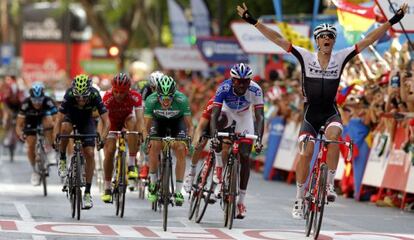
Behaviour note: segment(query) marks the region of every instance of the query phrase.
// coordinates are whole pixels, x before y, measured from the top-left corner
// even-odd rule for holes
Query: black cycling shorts
[[[84,119],[80,119],[72,116],[68,114],[66,114],[64,118],[63,122],[67,122],[73,124],[71,125],[76,125],[77,131],[81,134],[96,134],[96,122],[95,118],[91,117]],[[89,146],[94,147],[95,145],[95,138],[84,138],[82,142],[83,147],[85,147]]]
[[[154,118],[152,122],[152,125],[150,130],[150,134],[151,136],[162,137],[166,137],[166,136],[183,138],[187,136],[187,129],[183,117],[175,119],[158,119]]]
[[[309,134],[316,138],[319,130],[322,126],[327,126],[331,123],[336,122],[342,125],[342,122],[340,114],[335,103],[329,106],[315,105],[305,104],[304,110],[305,108],[304,119],[300,131],[300,135]]]

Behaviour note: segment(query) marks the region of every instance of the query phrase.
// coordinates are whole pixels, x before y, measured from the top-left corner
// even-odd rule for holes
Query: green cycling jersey
[[[184,116],[191,116],[191,112],[188,99],[182,92],[176,91],[174,94],[172,103],[170,107],[166,109],[162,107],[162,106],[158,99],[158,94],[155,92],[148,96],[145,102],[145,111],[144,116],[149,118],[162,119],[175,119],[180,118]]]

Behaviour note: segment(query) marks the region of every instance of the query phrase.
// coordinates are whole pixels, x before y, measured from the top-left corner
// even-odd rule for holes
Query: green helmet
[[[91,80],[88,75],[84,74],[80,74],[75,77],[72,83],[73,93],[76,96],[85,96],[90,94],[91,82]]]
[[[172,77],[165,75],[162,78],[158,79],[157,90],[157,94],[160,96],[171,96],[175,93],[176,89],[176,83]]]

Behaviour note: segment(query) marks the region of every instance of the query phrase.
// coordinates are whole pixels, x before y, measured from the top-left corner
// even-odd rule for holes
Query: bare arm
[[[149,135],[150,129],[151,128],[153,119],[150,117],[144,117],[144,126],[145,124],[143,131],[143,135],[144,139]]]
[[[100,117],[102,121],[102,132],[100,134],[103,140],[106,139],[107,136],[109,131],[109,121],[108,112],[103,113],[105,114],[100,115]]]
[[[16,123],[16,133],[19,138],[22,139],[23,135],[23,130],[25,122],[25,117],[26,116],[18,114],[20,115],[17,116]]]
[[[144,120],[143,109],[141,108],[139,108],[135,110],[136,122],[136,128],[138,132],[142,133],[144,129]]]
[[[184,121],[187,128],[188,133],[187,133],[190,138],[193,134],[193,130],[192,117],[190,116],[184,116]]]
[[[194,133],[192,141],[193,146],[196,146],[198,143],[204,130],[208,127],[209,121],[203,117],[201,117],[200,121]]]
[[[62,124],[64,118],[64,114],[63,114],[60,112],[59,111],[56,115],[56,119],[53,131],[54,135],[54,139],[56,139],[56,137],[60,132],[61,128],[61,124]]]
[[[278,33],[272,29],[269,28],[263,24],[259,22],[252,17],[248,11],[248,9],[245,3],[243,3],[243,6],[238,5],[236,9],[240,17],[241,17],[246,21],[252,24],[255,22],[254,25],[265,37],[279,46],[286,51],[288,51],[291,44]],[[247,16],[246,18],[246,14],[247,12]]]

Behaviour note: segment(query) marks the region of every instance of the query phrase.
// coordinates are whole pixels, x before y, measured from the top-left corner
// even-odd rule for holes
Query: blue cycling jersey
[[[229,79],[221,83],[216,92],[214,101],[215,105],[223,106],[223,104],[231,111],[235,113],[240,113],[244,112],[248,110],[250,106],[254,106],[255,108],[259,107],[263,107],[263,95],[261,87],[252,80],[248,89],[244,95],[241,96],[235,95],[231,79]]]

